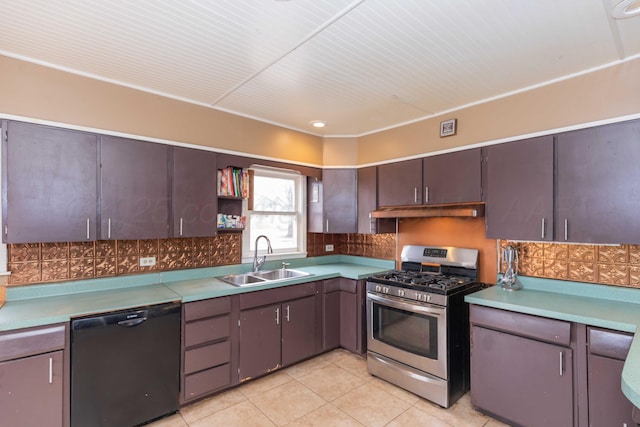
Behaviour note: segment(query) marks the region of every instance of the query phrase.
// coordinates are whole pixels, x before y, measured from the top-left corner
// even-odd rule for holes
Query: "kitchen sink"
[[[297,270],[285,269],[277,269],[275,270],[271,270],[245,273],[243,274],[233,274],[217,277],[220,280],[235,286],[246,286],[255,285],[263,283],[267,283],[308,276],[313,274]]]

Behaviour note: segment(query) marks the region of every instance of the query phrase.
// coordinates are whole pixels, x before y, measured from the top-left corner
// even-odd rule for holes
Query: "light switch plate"
[[[329,245],[325,245],[325,250],[326,252],[330,252],[334,251],[334,245],[332,244],[327,244]]]
[[[148,266],[155,266],[156,264],[156,257],[152,257],[154,256],[150,257],[141,257],[139,263],[141,267]]]

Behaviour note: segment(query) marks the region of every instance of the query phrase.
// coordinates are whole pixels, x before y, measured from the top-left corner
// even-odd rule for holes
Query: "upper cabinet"
[[[423,158],[423,204],[439,204],[473,202],[482,202],[481,157],[481,148],[455,152]]]
[[[564,133],[557,135],[556,157],[557,169],[556,197],[557,213],[555,229],[557,241],[569,241],[587,243],[640,243],[640,223],[637,219],[640,202],[640,167],[640,119]]]
[[[378,208],[377,179],[378,170],[376,166],[372,166],[358,169],[357,174],[357,209],[358,213],[357,222],[357,232],[362,234],[385,233],[395,232],[395,219],[377,219],[371,217],[371,212]]]
[[[217,197],[217,174],[216,153],[207,151],[178,147],[173,147],[172,178],[172,227],[171,236],[176,237],[204,237],[211,236],[216,233]]]
[[[378,202],[379,206],[393,206],[414,205],[423,203],[422,194],[422,159],[411,160],[386,164],[378,166]]]
[[[357,229],[357,171],[353,169],[325,169],[322,181],[312,177],[308,177],[308,219],[307,228],[309,232],[322,233],[355,233]]]
[[[100,136],[101,171],[100,175],[101,195],[101,227],[100,238],[106,240],[167,238],[169,234],[169,199],[168,156],[169,146],[161,144],[109,136]]]
[[[3,206],[3,243],[63,242],[95,240],[97,229],[97,136],[88,133],[21,122],[5,121],[3,125],[3,198],[5,202]]]
[[[487,185],[486,204],[486,234],[488,238],[508,238],[516,240],[543,241],[553,240],[553,178],[554,154],[553,136],[546,136],[487,147],[485,160]]]
[[[357,173],[356,169],[327,169],[323,171],[323,200],[324,222],[324,231],[328,233],[353,233],[357,231]]]

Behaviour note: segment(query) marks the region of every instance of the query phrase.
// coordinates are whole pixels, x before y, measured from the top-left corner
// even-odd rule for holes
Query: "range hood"
[[[417,218],[440,217],[467,217],[471,218],[484,216],[484,203],[461,203],[459,204],[418,205],[416,205],[381,207],[377,210],[370,213],[372,218]]]

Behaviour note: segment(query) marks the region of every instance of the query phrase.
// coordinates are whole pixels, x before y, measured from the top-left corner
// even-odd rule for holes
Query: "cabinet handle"
[[[329,219],[326,219],[326,231],[328,234],[329,230]]]
[[[373,223],[374,219],[372,217],[371,213],[369,213],[369,232],[372,233],[373,233]]]
[[[183,234],[183,219],[181,216],[179,226],[179,235],[182,236]]]
[[[561,351],[559,354],[559,372],[560,376],[563,376],[564,370],[563,372],[564,358],[564,353]]]
[[[417,195],[418,197],[418,191],[417,187],[414,187],[414,204],[417,204],[418,202]]]
[[[108,231],[107,235],[108,234],[107,238],[110,239],[111,237],[111,218],[108,218]]]
[[[278,306],[276,309],[276,324],[279,325],[280,323],[280,309]]]
[[[49,359],[49,384],[52,384],[53,382],[53,359],[51,356]]]
[[[290,307],[288,304],[285,308],[286,312],[285,317],[287,322],[291,321],[290,320]]]
[[[87,218],[86,223],[86,237],[88,241],[90,238],[90,218]]]
[[[541,223],[541,239],[544,239],[545,237],[545,218],[542,218]]]
[[[564,240],[567,241],[568,239],[568,220],[569,219],[565,218],[564,223]]]
[[[427,185],[425,188],[425,203],[428,203],[429,201],[429,188]]]

